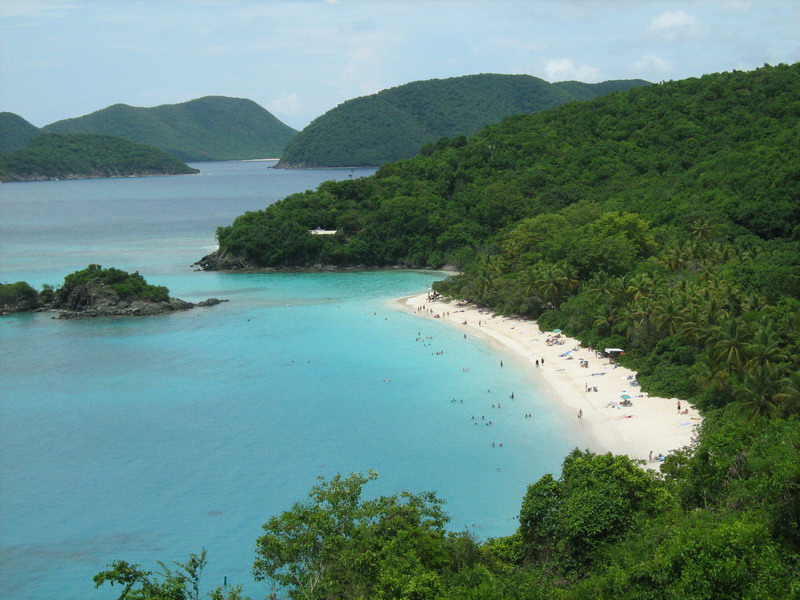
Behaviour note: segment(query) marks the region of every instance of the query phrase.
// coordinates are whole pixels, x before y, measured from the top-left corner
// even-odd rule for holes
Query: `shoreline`
[[[691,444],[703,417],[685,399],[652,397],[638,387],[635,372],[599,355],[595,350],[582,347],[578,341],[556,332],[542,332],[536,321],[501,316],[468,303],[440,298],[431,301],[426,293],[393,300],[393,307],[416,316],[442,321],[469,334],[495,343],[512,352],[533,370],[543,384],[543,395],[574,416],[575,438],[588,436],[591,441],[588,450],[599,453],[610,452],[644,460],[646,468],[658,470],[661,463],[657,458]],[[627,395],[631,406],[622,405]]]

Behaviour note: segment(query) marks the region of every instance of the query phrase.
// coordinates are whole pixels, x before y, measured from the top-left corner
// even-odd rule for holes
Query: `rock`
[[[255,265],[251,264],[247,259],[242,257],[233,255],[218,250],[203,257],[193,265],[199,266],[202,270],[213,271],[236,270],[246,270],[255,268]]]
[[[228,300],[226,299],[210,298],[200,302],[195,306],[202,307],[213,306],[219,304],[223,302],[228,302]]]

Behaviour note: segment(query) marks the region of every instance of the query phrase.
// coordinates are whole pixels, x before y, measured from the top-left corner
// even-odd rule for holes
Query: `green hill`
[[[684,224],[702,216],[732,231],[747,231],[764,238],[791,236],[797,221],[798,116],[792,94],[800,93],[796,66],[727,73],[643,87],[534,114],[513,116],[472,136],[443,140],[423,148],[419,157],[384,165],[372,178],[325,184],[317,191],[294,195],[261,211],[245,215],[219,231],[220,249],[259,265],[300,266],[313,264],[438,266],[461,261],[502,230],[526,218],[556,212],[577,203],[640,213],[657,225],[671,222]],[[308,236],[308,228],[341,229],[342,236]]]
[[[258,542],[254,573],[288,587],[290,596],[478,598],[511,600],[609,598],[631,599],[800,598],[800,142],[800,63],[725,73],[643,87],[531,115],[514,116],[471,137],[433,143],[415,158],[383,166],[373,177],[322,184],[317,190],[296,194],[219,229],[220,258],[237,258],[252,265],[311,266],[319,264],[436,266],[453,262],[462,273],[433,286],[438,293],[537,321],[543,332],[558,328],[588,348],[624,347],[618,362],[636,371],[643,393],[688,399],[703,412],[702,428],[693,444],[668,455],[657,473],[628,458],[574,450],[564,460],[560,474],[542,476],[521,499],[518,531],[505,538],[477,542],[469,533],[446,535],[435,502],[404,495],[410,505],[407,518],[396,498],[358,504],[363,478],[336,479],[313,490],[307,501],[267,521]],[[308,539],[337,551],[308,558]],[[324,236],[308,232],[318,226],[338,233]],[[380,557],[366,567],[351,557]]]
[[[155,146],[185,161],[204,161],[279,157],[288,141],[296,134],[295,130],[284,124],[263,108],[250,100],[215,96],[210,96],[183,103],[146,108],[117,104],[85,116],[59,121],[45,126],[42,130],[52,133],[97,133],[115,136]]]
[[[290,142],[281,158],[278,167],[352,166],[375,165],[415,155],[422,146],[443,137],[470,135],[483,127],[513,114],[532,113],[578,99],[592,98],[609,92],[648,84],[640,79],[590,84],[571,82],[555,84],[527,75],[480,74],[439,80],[418,81],[345,102],[316,119]]]
[[[32,138],[40,133],[39,129],[21,117],[13,113],[3,111],[0,115],[0,152],[9,152],[23,147]]]
[[[36,180],[186,174],[198,172],[170,154],[150,146],[111,136],[95,134],[42,134],[31,139],[25,147],[0,156],[0,181],[25,181]]]

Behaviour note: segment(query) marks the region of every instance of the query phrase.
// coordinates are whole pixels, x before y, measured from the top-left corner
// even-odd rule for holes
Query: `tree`
[[[633,526],[637,515],[659,510],[670,504],[670,497],[652,472],[641,469],[637,463],[625,456],[615,456],[610,453],[599,455],[574,449],[563,461],[561,479],[555,480],[549,474],[528,488],[520,513],[520,531],[526,555],[538,561],[547,560],[554,555],[561,567],[567,570],[585,567],[591,563],[594,554],[600,547],[621,537]]]
[[[371,471],[367,474],[354,473],[346,477],[338,475],[329,480],[322,479],[310,492],[308,500],[294,504],[291,509],[269,520],[263,527],[265,533],[257,541],[257,556],[253,569],[257,581],[270,580],[286,591],[289,598],[308,600],[327,598],[436,598],[440,594],[442,574],[451,571],[453,539],[472,543],[465,535],[450,536],[443,530],[448,518],[442,510],[442,502],[432,493],[413,494],[408,492],[367,500],[361,499],[364,484],[377,478],[377,473]]]
[[[200,600],[200,579],[206,563],[206,552],[204,548],[199,555],[192,553],[185,563],[175,563],[177,569],[173,569],[159,561],[161,571],[154,576],[152,572],[141,569],[139,565],[120,560],[111,563],[108,570],[97,573],[94,577],[95,589],[107,583],[112,587],[116,584],[124,587],[117,600]],[[220,587],[209,594],[212,600],[249,600],[241,596],[241,588],[236,586],[226,591]]]

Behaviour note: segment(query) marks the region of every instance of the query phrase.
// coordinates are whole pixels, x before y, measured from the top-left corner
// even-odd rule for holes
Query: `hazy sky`
[[[115,103],[143,106],[177,103],[212,94],[252,99],[297,130],[345,100],[412,81],[480,73],[530,74],[549,81],[576,80],[595,82],[609,79],[642,78],[655,82],[735,69],[748,70],[765,64],[795,63],[800,57],[800,0],[283,0],[0,0],[0,110],[16,113],[38,126],[96,111]]]

